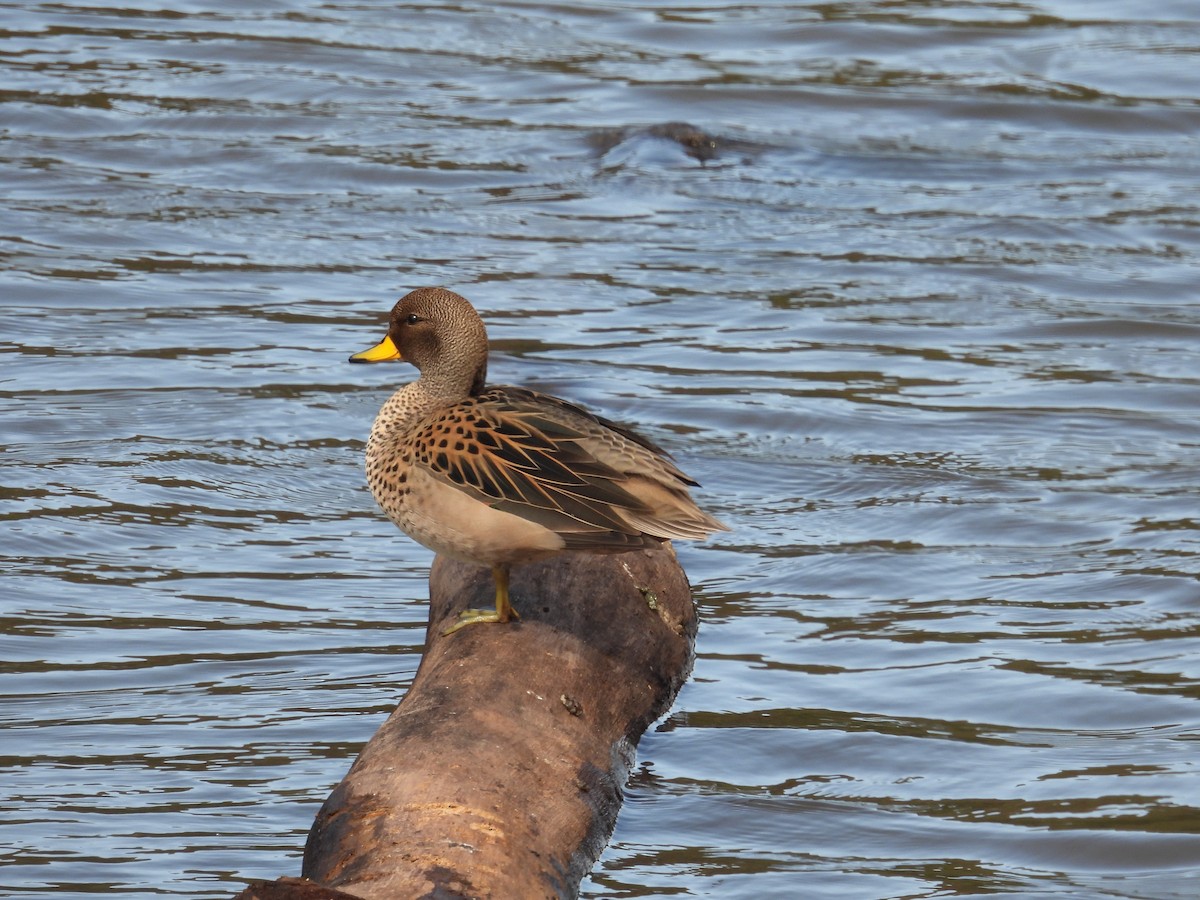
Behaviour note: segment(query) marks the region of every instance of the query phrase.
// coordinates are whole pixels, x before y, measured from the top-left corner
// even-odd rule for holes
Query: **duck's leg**
[[[442,635],[448,635],[467,625],[482,623],[504,623],[520,617],[509,601],[509,582],[510,564],[500,564],[492,567],[492,574],[496,592],[494,612],[477,609],[468,609],[459,614],[459,621],[444,631]]]
[[[492,567],[492,572],[496,590],[496,596],[495,600],[497,621],[503,623],[515,619],[519,620],[520,616],[511,604],[509,597],[509,583],[511,566],[507,563]]]

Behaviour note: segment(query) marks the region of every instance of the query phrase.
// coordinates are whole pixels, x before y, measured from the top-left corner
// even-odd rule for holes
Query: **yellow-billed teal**
[[[453,558],[491,567],[496,589],[495,611],[466,610],[447,634],[465,625],[520,618],[508,600],[509,567],[570,550],[617,553],[653,546],[671,538],[702,539],[726,526],[697,507],[687,489],[698,484],[683,473],[658,446],[638,434],[558,398],[517,387],[485,385],[489,341],[481,318],[465,298],[445,288],[420,288],[404,296],[392,309],[387,336],[377,345],[350,357],[351,362],[405,360],[418,368],[420,379],[399,389],[384,404],[374,422],[366,449],[367,480],[376,500],[392,521],[420,544]]]

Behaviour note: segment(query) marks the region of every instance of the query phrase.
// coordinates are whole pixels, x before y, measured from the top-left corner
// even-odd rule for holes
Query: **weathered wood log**
[[[569,554],[513,569],[511,590],[520,623],[471,625],[449,636],[441,635],[464,607],[488,607],[495,598],[488,570],[438,557],[431,572],[431,610],[424,657],[406,697],[368,744],[319,812],[305,848],[303,875],[310,883],[365,898],[572,898],[613,829],[634,747],[647,726],[666,710],[689,673],[697,624],[690,588],[669,544],[656,549],[612,556]],[[281,886],[254,884],[247,892]]]
[[[361,900],[357,896],[320,885],[302,878],[282,877],[272,881],[254,881],[236,896],[235,900]]]

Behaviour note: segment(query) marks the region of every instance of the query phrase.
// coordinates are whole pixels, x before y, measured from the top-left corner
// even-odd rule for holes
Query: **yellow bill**
[[[353,355],[349,358],[349,362],[372,362],[398,360],[403,358],[399,350],[389,335],[376,345]]]

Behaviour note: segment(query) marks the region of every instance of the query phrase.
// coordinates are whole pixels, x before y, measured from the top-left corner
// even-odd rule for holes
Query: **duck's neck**
[[[472,370],[448,368],[442,370],[424,371],[416,385],[424,395],[444,403],[452,403],[481,393],[486,382],[487,362],[485,357]]]
[[[372,438],[401,432],[433,410],[441,402],[436,394],[429,393],[421,380],[405,385],[393,393],[379,410],[372,428]]]

